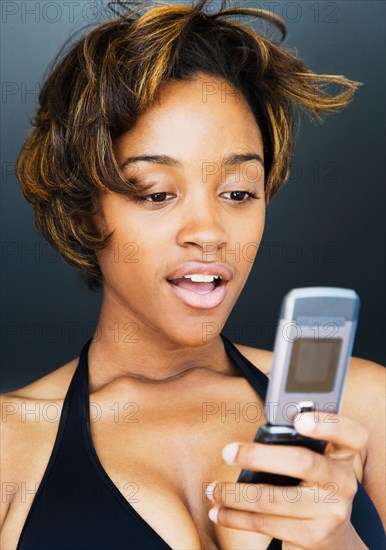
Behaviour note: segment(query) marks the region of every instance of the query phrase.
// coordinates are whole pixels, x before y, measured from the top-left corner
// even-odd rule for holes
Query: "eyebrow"
[[[165,155],[147,155],[143,156],[128,157],[120,166],[121,171],[130,164],[141,162],[147,162],[177,168],[182,168],[183,165],[181,161]],[[252,160],[257,160],[264,168],[264,160],[260,155],[255,153],[239,154],[233,153],[222,158],[222,164],[226,166],[243,164]]]

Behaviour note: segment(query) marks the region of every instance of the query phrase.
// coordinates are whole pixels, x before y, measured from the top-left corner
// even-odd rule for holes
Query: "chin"
[[[182,323],[178,326],[174,326],[173,329],[169,330],[167,335],[167,339],[177,345],[183,347],[198,347],[209,344],[219,336],[221,332],[225,322],[221,322],[217,320],[210,321],[196,320],[189,323]]]

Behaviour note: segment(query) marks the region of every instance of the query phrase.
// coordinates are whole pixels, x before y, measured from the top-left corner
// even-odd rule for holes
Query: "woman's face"
[[[191,82],[170,82],[163,87],[159,102],[142,116],[134,128],[117,140],[115,150],[117,160],[127,178],[136,177],[141,184],[153,184],[139,201],[111,192],[102,195],[100,201],[108,231],[116,230],[109,247],[97,253],[104,280],[103,307],[113,322],[121,323],[122,332],[126,323],[134,323],[138,340],[143,334],[179,345],[199,345],[218,335],[231,311],[248,277],[263,233],[265,218],[264,178],[262,137],[252,112],[242,96],[222,79],[200,74]],[[185,276],[207,275],[202,283]],[[134,157],[152,158],[127,162]],[[212,275],[222,277],[211,282]]]

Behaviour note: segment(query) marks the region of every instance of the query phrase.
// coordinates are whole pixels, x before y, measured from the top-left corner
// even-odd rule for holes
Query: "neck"
[[[172,338],[168,335],[145,325],[136,318],[125,311],[124,316],[117,316],[117,310],[112,316],[107,307],[102,307],[98,323],[88,353],[90,391],[95,392],[101,387],[119,379],[134,379],[150,383],[157,383],[168,382],[182,377],[193,370],[206,369],[229,376],[239,376],[238,371],[226,353],[222,339],[219,334],[203,344],[202,335],[194,341],[194,336],[188,326],[184,329],[185,339],[181,337]]]

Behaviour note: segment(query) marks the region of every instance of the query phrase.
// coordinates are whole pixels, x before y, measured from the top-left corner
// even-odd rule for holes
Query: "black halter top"
[[[171,550],[171,548],[132,507],[107,474],[99,460],[91,438],[89,407],[88,372],[88,351],[92,338],[82,348],[78,364],[64,399],[57,435],[49,461],[22,530],[16,550]],[[380,550],[380,536],[383,542],[383,529],[375,507],[362,486],[358,483],[358,492],[355,498],[351,519],[358,533],[371,550]],[[225,336],[221,335],[227,353],[261,397],[265,397],[268,381],[267,376],[245,358]],[[273,538],[267,550],[281,550],[281,542]]]

